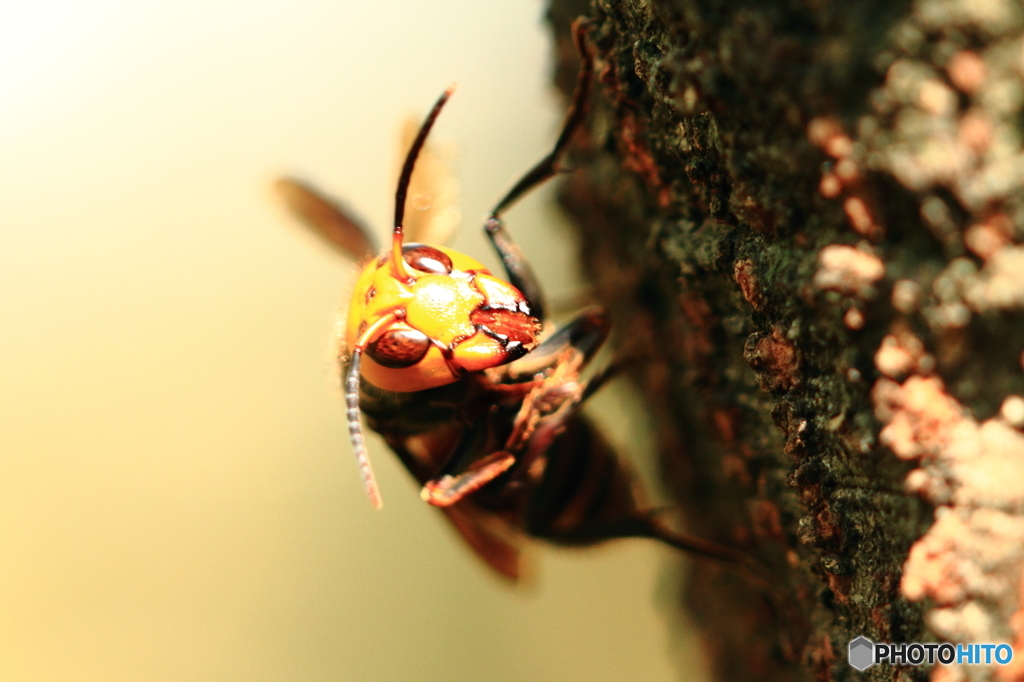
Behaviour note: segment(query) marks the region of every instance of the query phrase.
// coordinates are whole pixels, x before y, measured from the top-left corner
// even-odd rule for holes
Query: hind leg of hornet
[[[527,516],[527,529],[530,535],[568,546],[590,545],[612,539],[634,537],[651,538],[694,556],[719,562],[737,572],[749,586],[761,594],[779,622],[787,625],[794,620],[788,600],[776,586],[770,571],[743,550],[676,532],[663,521],[659,510],[643,507],[638,503],[633,475],[589,422],[583,419],[568,420],[569,415],[563,415],[563,425],[558,431],[558,441],[548,448],[544,477],[530,500]],[[794,648],[784,632],[781,644],[788,658]]]
[[[779,622],[790,627],[796,622],[789,601],[776,586],[770,571],[743,550],[677,532],[665,523],[659,510],[642,506],[638,501],[633,474],[620,460],[598,431],[583,418],[571,419],[571,414],[560,415],[563,424],[548,423],[544,428],[556,431],[558,440],[547,445],[544,478],[537,486],[528,506],[526,527],[530,535],[568,546],[589,545],[616,538],[640,537],[654,539],[695,556],[719,562],[734,569],[747,584],[761,594]],[[789,659],[795,648],[788,632],[783,632],[780,642]],[[603,373],[588,385],[588,389],[604,379]],[[612,365],[609,370],[614,371],[619,365]]]
[[[495,450],[484,441],[485,436],[495,430],[488,427],[491,415],[466,428],[460,441],[441,467],[440,475],[425,484],[420,497],[434,506],[450,506],[516,466],[513,475],[528,475],[531,464],[541,456],[564,427],[565,422],[580,404],[618,370],[617,364],[606,368],[585,381],[580,379],[579,374],[606,339],[610,328],[607,312],[598,306],[584,311],[523,358],[493,371],[500,372],[503,382],[495,384],[518,394],[519,408],[510,434],[500,448]]]
[[[544,470],[530,503],[527,522],[530,534],[566,544],[588,544],[619,537],[650,537],[685,552],[736,566],[778,611],[782,602],[763,567],[742,550],[676,532],[665,523],[656,509],[644,508],[638,503],[632,474],[596,429],[577,413],[582,403],[632,361],[628,356],[621,357],[583,382],[578,375],[605,341],[611,326],[605,309],[596,307],[587,309],[526,356],[502,368],[512,382],[543,371],[545,377],[535,395],[527,396],[506,450],[520,453],[514,472],[529,470],[539,460]],[[543,404],[561,390],[572,396],[550,407]]]
[[[587,100],[589,95],[593,69],[593,58],[586,47],[584,22],[578,20],[573,26],[574,37],[581,57],[581,66],[574,94],[561,131],[553,148],[544,158],[521,178],[497,204],[487,218],[484,228],[503,264],[510,282],[524,294],[534,316],[543,321],[545,311],[542,290],[536,276],[518,247],[505,228],[500,215],[523,196],[561,171],[559,163],[564,155],[573,134],[579,127],[585,117]]]
[[[657,513],[652,510],[648,514],[643,527],[638,528],[636,532],[626,536],[648,537],[661,541],[667,545],[691,554],[727,564],[741,576],[745,582],[762,596],[780,627],[778,631],[778,643],[786,660],[799,660],[799,643],[803,640],[807,625],[804,618],[795,608],[795,603],[777,585],[777,580],[768,568],[744,551],[675,532],[659,519]]]

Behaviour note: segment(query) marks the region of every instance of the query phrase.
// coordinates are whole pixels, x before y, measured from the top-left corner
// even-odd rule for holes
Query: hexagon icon
[[[858,671],[862,671],[873,665],[873,657],[874,643],[863,636],[860,636],[849,642],[848,657],[849,664]]]

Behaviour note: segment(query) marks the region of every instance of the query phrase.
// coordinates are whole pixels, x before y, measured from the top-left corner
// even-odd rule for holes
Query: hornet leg
[[[502,261],[510,282],[523,293],[534,316],[543,320],[545,309],[541,287],[534,273],[520,250],[505,228],[500,215],[521,197],[559,172],[559,161],[564,154],[572,135],[580,125],[585,117],[587,100],[589,95],[593,69],[593,58],[586,48],[584,22],[578,20],[573,27],[574,36],[582,61],[574,95],[560,134],[551,152],[519,180],[491,212],[485,223],[485,231]]]
[[[586,382],[578,381],[578,373],[606,339],[610,326],[607,314],[602,308],[594,307],[586,310],[526,356],[506,366],[512,368],[508,378],[532,381],[533,385],[523,398],[514,419],[512,431],[500,450],[494,450],[482,458],[478,455],[494,446],[487,443],[488,435],[494,432],[491,423],[494,415],[486,415],[465,430],[458,444],[446,460],[438,476],[424,485],[420,497],[434,506],[448,507],[481,488],[516,465],[517,471],[523,471],[542,454],[562,430],[565,420],[574,413],[577,405],[591,395],[618,367],[612,365]],[[547,370],[551,370],[545,377],[537,376]]]
[[[491,431],[491,415],[484,415],[473,423],[467,426],[456,446],[445,460],[437,477],[425,483],[421,491],[421,498],[433,506],[444,507],[451,506],[496,478],[512,467],[517,458],[509,452],[500,450],[479,458],[479,453],[488,449],[488,437]]]

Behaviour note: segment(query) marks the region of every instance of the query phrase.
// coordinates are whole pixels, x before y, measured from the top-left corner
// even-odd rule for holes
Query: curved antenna
[[[346,386],[345,395],[347,406],[347,417],[351,440],[363,485],[372,505],[377,509],[382,508],[382,501],[372,468],[365,445],[360,422],[359,391],[360,362],[362,354],[362,349],[355,349],[351,356],[351,362],[346,379]]]
[[[394,276],[403,281],[408,281],[411,277],[405,264],[402,251],[403,225],[406,197],[416,160],[435,121],[444,105],[455,90],[454,83],[446,89],[438,99],[424,121],[407,154],[398,182],[396,193],[395,215],[392,244],[392,268]]]
[[[347,410],[347,420],[351,441],[365,492],[376,509],[382,508],[382,501],[365,445],[360,419],[359,388],[361,357],[366,348],[381,331],[398,319],[398,315],[392,312],[378,319],[360,334],[351,350],[350,362],[345,381],[345,395]]]

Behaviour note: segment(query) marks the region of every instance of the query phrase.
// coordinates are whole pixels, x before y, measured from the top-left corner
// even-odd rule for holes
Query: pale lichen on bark
[[[665,476],[695,534],[746,547],[773,572],[803,618],[777,620],[736,578],[712,567],[698,567],[686,601],[702,627],[717,676],[722,679],[1024,679],[1024,615],[1021,567],[1024,556],[1024,186],[1024,8],[1013,0],[734,2],[726,0],[554,1],[550,10],[560,58],[556,81],[567,88],[575,66],[567,25],[576,15],[587,15],[599,82],[585,132],[577,138],[573,174],[563,187],[563,203],[581,226],[583,257],[600,300],[612,309],[621,342],[646,360],[635,374],[656,420]],[[1018,657],[1009,667],[874,668],[858,674],[846,664],[846,644],[860,634],[877,641],[1010,642]]]

